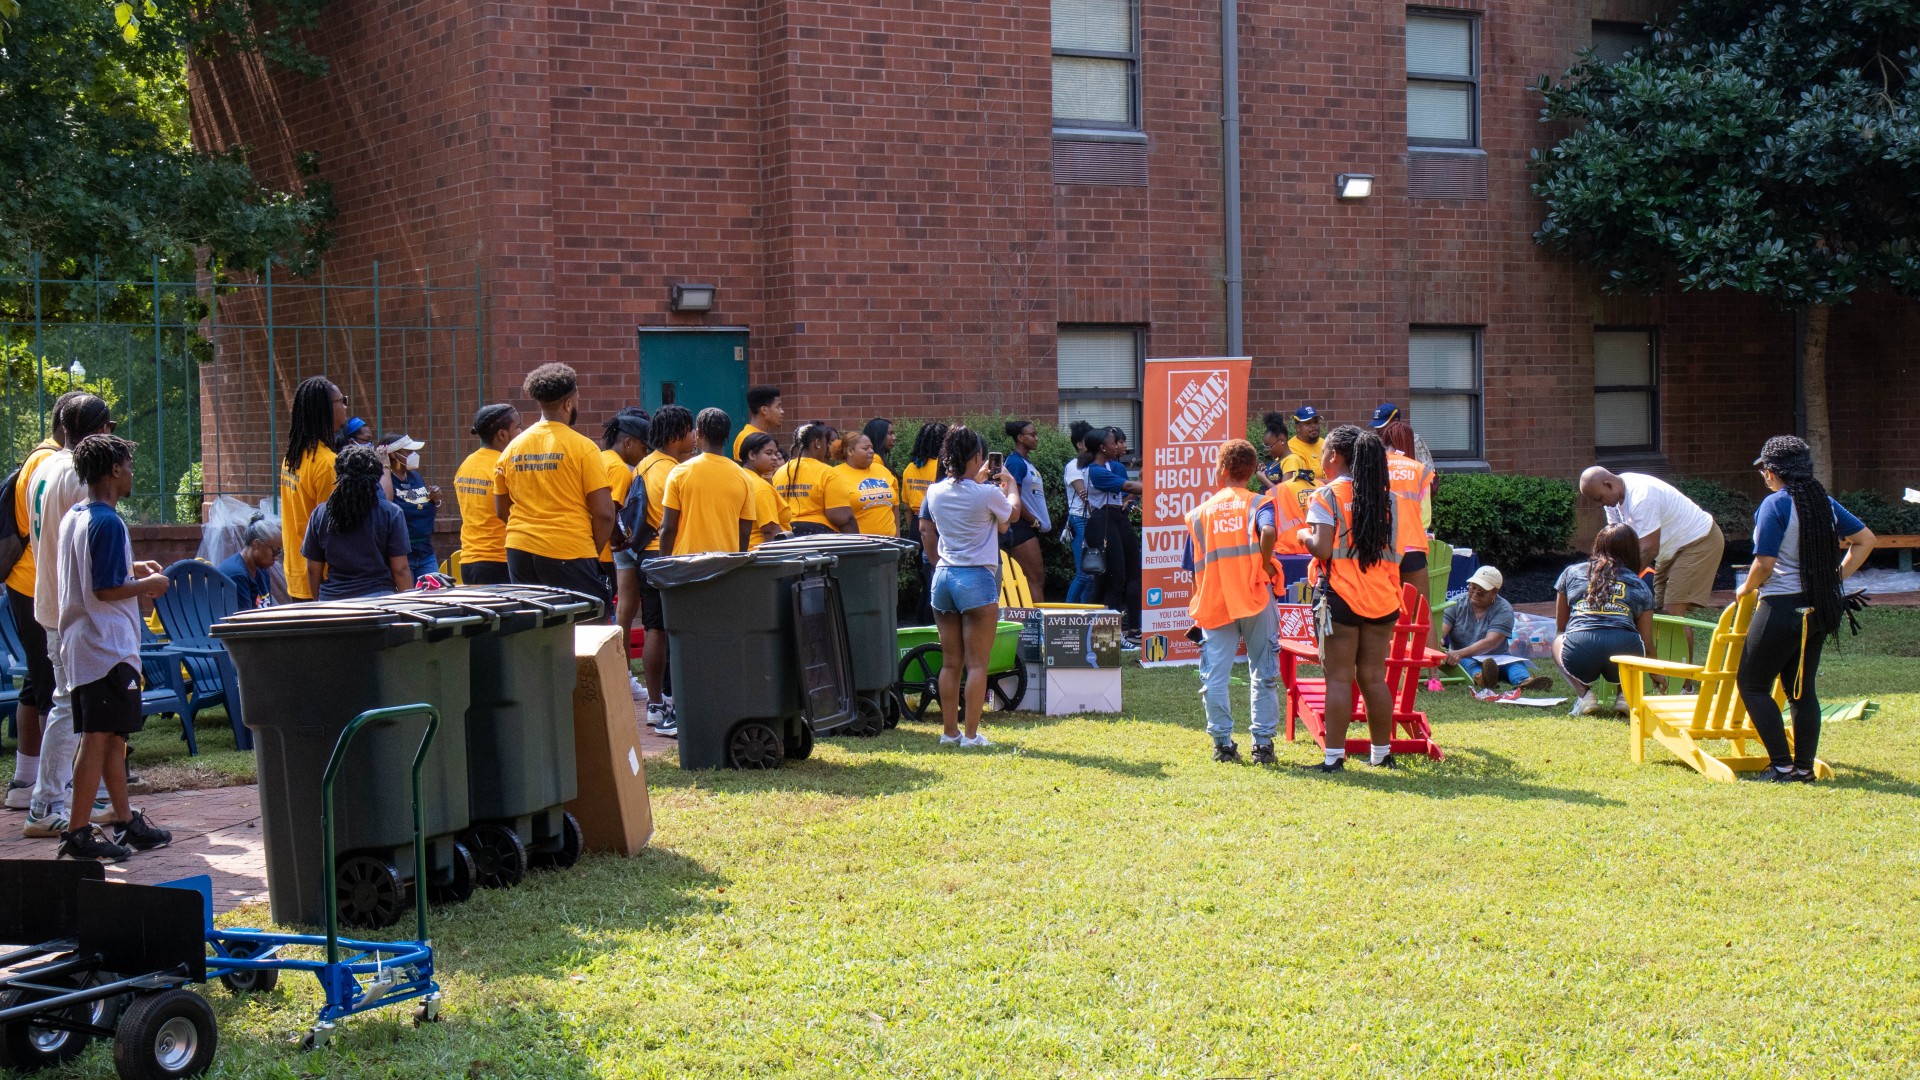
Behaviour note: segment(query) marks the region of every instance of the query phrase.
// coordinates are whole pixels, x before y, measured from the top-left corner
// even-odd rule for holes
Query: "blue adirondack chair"
[[[184,714],[186,695],[185,681],[181,669],[181,660],[142,622],[141,656],[145,687],[142,692],[142,717],[160,716],[165,717],[181,716],[182,720],[182,739],[188,743],[190,756],[197,755],[197,740],[191,723],[186,721]]]
[[[5,653],[0,658],[0,714],[6,718],[8,735],[18,738],[17,708],[20,695],[20,685],[26,672],[25,649],[19,638],[10,607],[5,601],[4,590],[0,590],[0,652]]]
[[[164,570],[171,583],[167,592],[154,602],[167,636],[166,647],[192,676],[183,702],[189,728],[199,711],[218,705],[226,706],[238,750],[252,749],[252,738],[243,723],[234,667],[224,645],[210,635],[211,625],[240,608],[237,590],[228,578],[213,567],[196,560],[182,560]]]

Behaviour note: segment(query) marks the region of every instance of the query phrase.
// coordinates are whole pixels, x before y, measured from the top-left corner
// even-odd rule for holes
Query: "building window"
[[[1595,390],[1595,448],[1602,453],[1656,452],[1658,448],[1658,392],[1655,333],[1646,329],[1597,329],[1594,334]]]
[[[1437,147],[1475,147],[1479,145],[1477,24],[1474,18],[1416,11],[1407,16],[1406,47],[1408,82],[1408,137],[1410,146]]]
[[[1058,333],[1057,356],[1060,424],[1064,428],[1076,420],[1084,420],[1095,427],[1118,426],[1136,447],[1141,439],[1141,392],[1144,358],[1144,329],[1136,327],[1093,326],[1062,326]]]
[[[1056,128],[1108,129],[1134,131],[1140,128],[1139,55],[1134,0],[1052,0],[1053,123]]]
[[[1595,21],[1592,25],[1592,48],[1598,59],[1609,64],[1618,63],[1624,60],[1631,54],[1645,50],[1652,44],[1652,33],[1644,26],[1638,24]]]
[[[1414,328],[1410,332],[1409,359],[1410,418],[1436,459],[1475,460],[1483,458],[1481,370],[1481,330],[1477,328]]]

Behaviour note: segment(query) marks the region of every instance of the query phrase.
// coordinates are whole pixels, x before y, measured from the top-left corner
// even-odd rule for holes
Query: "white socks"
[[[14,781],[29,784],[36,782],[38,777],[40,759],[38,755],[29,756],[17,751]]]
[[[1378,765],[1391,754],[1391,744],[1370,744],[1370,764]]]
[[[1342,762],[1346,756],[1345,748],[1341,748],[1328,748],[1324,751],[1325,755],[1324,763],[1327,765],[1333,765]]]

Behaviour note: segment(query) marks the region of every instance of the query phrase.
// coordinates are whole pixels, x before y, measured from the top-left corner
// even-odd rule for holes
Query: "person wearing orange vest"
[[[1401,555],[1399,567],[1400,581],[1413,585],[1421,596],[1429,595],[1430,587],[1428,560],[1429,542],[1427,531],[1434,471],[1414,456],[1413,430],[1405,421],[1394,418],[1382,430],[1379,435],[1387,447],[1387,465],[1389,484],[1395,498],[1398,544]]]
[[[1322,644],[1325,676],[1325,758],[1314,770],[1331,773],[1344,770],[1346,737],[1353,713],[1353,690],[1357,683],[1366,705],[1372,765],[1391,768],[1392,701],[1386,681],[1386,661],[1400,611],[1399,548],[1395,498],[1388,484],[1385,448],[1377,434],[1344,425],[1326,437],[1322,463],[1330,482],[1313,496],[1301,536],[1315,559],[1329,568],[1333,630]]]
[[[1200,666],[1207,731],[1215,745],[1214,761],[1237,762],[1239,749],[1232,739],[1229,679],[1240,643],[1247,644],[1251,681],[1252,760],[1259,764],[1277,764],[1273,743],[1278,724],[1278,621],[1270,584],[1278,572],[1272,559],[1276,538],[1272,507],[1264,496],[1248,491],[1247,484],[1258,467],[1257,453],[1246,440],[1228,440],[1217,452],[1217,480],[1222,488],[1186,516],[1193,585],[1187,612],[1202,632]]]

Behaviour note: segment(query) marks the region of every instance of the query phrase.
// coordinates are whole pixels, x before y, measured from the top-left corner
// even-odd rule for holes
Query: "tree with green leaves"
[[[1588,57],[1559,80],[1542,79],[1543,120],[1572,128],[1553,148],[1535,155],[1533,190],[1549,207],[1535,241],[1598,268],[1609,291],[1733,289],[1765,297],[1803,313],[1802,356],[1806,435],[1830,484],[1833,448],[1825,392],[1830,310],[1866,288],[1920,294],[1920,0],[1677,0],[1647,46],[1615,64]]]

